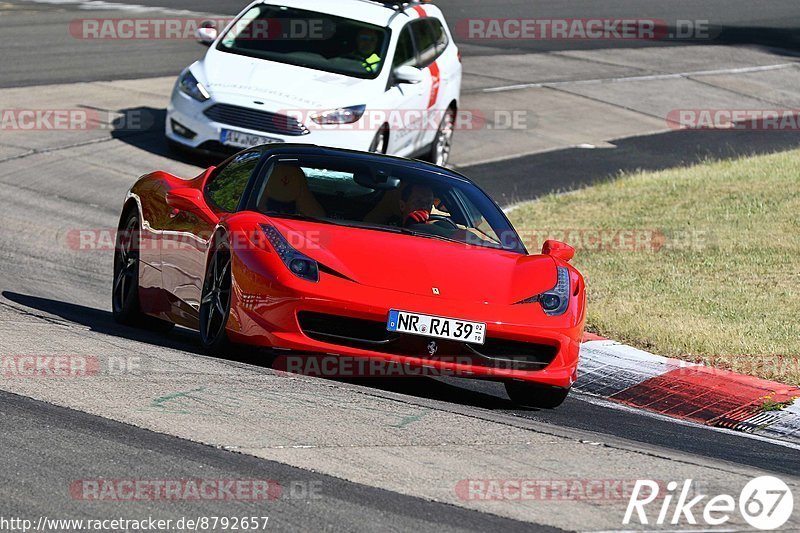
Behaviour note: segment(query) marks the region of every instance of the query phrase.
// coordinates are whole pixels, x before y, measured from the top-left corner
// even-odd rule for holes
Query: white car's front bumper
[[[221,139],[223,130],[235,131],[269,138],[270,142],[298,143],[358,150],[369,150],[378,129],[370,130],[368,125],[321,126],[308,119],[301,121],[308,132],[301,135],[293,135],[274,131],[266,131],[244,127],[240,124],[230,124],[214,121],[203,113],[212,106],[219,104],[235,106],[255,111],[261,111],[279,114],[298,114],[306,118],[312,111],[289,109],[275,109],[268,104],[264,105],[254,104],[254,98],[236,95],[214,96],[206,102],[199,102],[176,88],[167,109],[165,132],[168,139],[189,148],[211,152],[236,151],[245,148],[240,146],[227,146],[222,144]],[[187,135],[185,130],[190,130],[191,135]],[[179,134],[182,128],[185,134]]]

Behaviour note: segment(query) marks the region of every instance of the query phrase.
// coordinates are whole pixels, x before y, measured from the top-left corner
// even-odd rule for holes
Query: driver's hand
[[[430,211],[422,209],[414,211],[407,216],[405,223],[410,224],[414,223],[421,224],[427,223],[430,217]]]

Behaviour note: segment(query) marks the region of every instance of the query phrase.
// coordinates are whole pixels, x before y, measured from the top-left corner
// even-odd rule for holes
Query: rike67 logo
[[[730,521],[733,515],[737,510],[751,527],[761,530],[774,530],[784,525],[793,513],[793,496],[789,487],[781,480],[772,476],[762,476],[749,481],[742,490],[737,499],[727,493],[712,497],[694,490],[691,479],[685,480],[680,489],[677,481],[667,483],[665,493],[660,493],[663,485],[651,480],[637,480],[630,498],[623,521],[626,525],[638,519],[639,523],[646,525],[650,524],[663,525],[698,524],[698,518],[709,526],[719,526]]]

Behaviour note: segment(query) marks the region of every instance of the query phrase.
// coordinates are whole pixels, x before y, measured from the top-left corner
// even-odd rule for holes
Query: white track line
[[[797,62],[770,65],[695,71],[665,74],[610,78],[602,78],[583,80],[528,83],[482,89],[481,92],[488,93],[500,92],[532,88],[554,87],[572,85],[579,85],[643,81],[652,81],[685,78],[695,76],[702,76],[732,74],[740,74],[769,71],[795,67],[799,64]]]

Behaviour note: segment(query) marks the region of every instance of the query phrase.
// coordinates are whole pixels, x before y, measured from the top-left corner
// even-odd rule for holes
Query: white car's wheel
[[[369,151],[375,153],[386,154],[387,150],[388,142],[388,126],[384,125],[379,130],[376,134],[370,146]]]
[[[428,159],[430,162],[443,167],[448,163],[452,147],[452,143],[455,127],[456,111],[452,108],[448,108],[443,117],[434,140],[431,146],[431,150]]]

